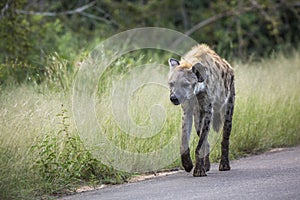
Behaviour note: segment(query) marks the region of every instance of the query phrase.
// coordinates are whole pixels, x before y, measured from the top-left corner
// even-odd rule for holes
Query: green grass
[[[117,120],[111,105],[117,107],[117,112],[125,106],[119,100],[116,105],[112,103],[112,86],[116,86],[119,80],[125,77],[124,74],[134,70],[135,61],[139,63],[148,62],[147,57],[137,57],[136,59],[128,58],[123,58],[114,64],[114,68],[107,71],[98,89],[96,108],[98,120],[103,132],[112,146],[95,151],[91,146],[84,143],[79,137],[71,111],[71,103],[70,92],[61,91],[61,88],[70,88],[64,84],[70,80],[62,82],[59,87],[54,84],[38,85],[7,86],[0,89],[0,199],[29,199],[72,191],[81,184],[119,183],[126,180],[131,174],[115,170],[108,166],[104,165],[97,152],[101,152],[106,155],[114,155],[118,153],[117,149],[130,153],[145,154],[152,152],[160,152],[167,144],[172,144],[174,148],[163,151],[164,155],[154,155],[161,159],[159,164],[154,158],[141,162],[138,157],[128,158],[128,163],[132,165],[132,170],[147,169],[147,166],[159,166],[163,161],[179,153],[179,143],[181,128],[181,109],[172,105],[168,99],[168,89],[160,85],[152,84],[137,88],[129,97],[128,110],[129,116],[137,126],[133,128]],[[300,144],[300,52],[295,52],[288,56],[278,54],[273,58],[245,64],[239,62],[233,63],[236,73],[236,102],[231,139],[230,154],[232,158],[259,153],[275,147],[286,147]],[[212,144],[211,159],[216,162],[220,157],[220,134],[212,133],[210,140]],[[179,160],[175,157],[174,161],[163,168],[171,168],[180,166]],[[198,139],[193,130],[191,143],[193,150]],[[119,160],[104,157],[104,161],[115,165]],[[161,69],[157,75],[161,74],[167,78],[168,66],[167,69]],[[51,69],[55,70],[55,63],[51,63]],[[122,159],[127,158],[124,152]],[[51,79],[55,80],[54,72]],[[154,57],[161,57],[157,53]]]
[[[290,146],[299,144],[300,138],[300,57],[299,53],[295,53],[293,57],[286,58],[279,54],[274,60],[268,60],[252,64],[248,66],[237,67],[236,71],[237,81],[237,101],[234,119],[231,147],[233,156],[243,154],[255,153],[276,147]],[[243,70],[246,67],[247,71]]]

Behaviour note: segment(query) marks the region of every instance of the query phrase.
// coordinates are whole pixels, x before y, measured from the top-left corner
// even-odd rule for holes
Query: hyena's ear
[[[173,58],[170,58],[168,61],[170,67],[170,71],[171,70],[178,66],[179,65],[180,65],[179,61]]]
[[[192,72],[196,74],[197,77],[199,82],[204,82],[206,80],[207,76],[207,71],[205,66],[201,63],[196,63],[192,68]]]
[[[207,73],[206,68],[202,63],[199,63],[195,64],[192,68],[192,72],[195,73],[198,79],[198,83],[195,85],[193,93],[196,95],[200,92],[205,90],[206,86],[206,85],[205,81],[207,77]]]

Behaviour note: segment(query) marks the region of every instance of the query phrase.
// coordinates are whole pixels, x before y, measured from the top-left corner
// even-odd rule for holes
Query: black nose
[[[175,105],[179,105],[180,103],[176,96],[174,95],[170,95],[170,101]]]

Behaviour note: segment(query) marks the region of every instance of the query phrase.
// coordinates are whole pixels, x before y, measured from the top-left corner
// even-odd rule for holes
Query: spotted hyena
[[[196,148],[196,162],[193,174],[195,176],[206,176],[206,171],[210,171],[209,150],[209,144],[207,140],[208,133],[212,123],[212,128],[218,132],[223,125],[222,153],[219,168],[220,171],[230,170],[228,154],[229,150],[229,140],[232,124],[232,118],[234,107],[235,96],[234,77],[234,72],[229,63],[223,59],[212,50],[206,44],[202,44],[194,47],[179,61],[173,58],[169,59],[170,70],[168,83],[170,88],[170,100],[175,106],[180,104],[183,110],[182,127],[182,143],[180,148],[182,164],[187,173],[191,171],[194,166],[190,157],[189,142],[190,135],[194,117],[194,124],[197,133],[200,139]]]

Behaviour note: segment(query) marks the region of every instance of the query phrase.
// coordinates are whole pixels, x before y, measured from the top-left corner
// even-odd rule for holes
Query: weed
[[[41,176],[45,183],[46,189],[50,193],[59,193],[66,192],[67,190],[74,191],[78,185],[84,181],[91,181],[95,183],[107,182],[118,182],[118,179],[126,179],[126,176],[122,177],[119,173],[109,167],[104,166],[101,162],[94,158],[89,150],[86,149],[78,134],[70,131],[69,117],[67,115],[67,109],[62,105],[61,113],[57,115],[61,120],[61,127],[54,135],[53,133],[45,134],[41,140],[37,139],[31,147],[31,152],[34,156],[33,164],[31,168],[34,171],[38,172],[38,175]]]
[[[56,52],[46,57],[46,68],[45,66],[46,85],[52,90],[57,90],[67,92],[69,91],[77,72],[78,68],[70,66],[70,62],[62,57]]]

